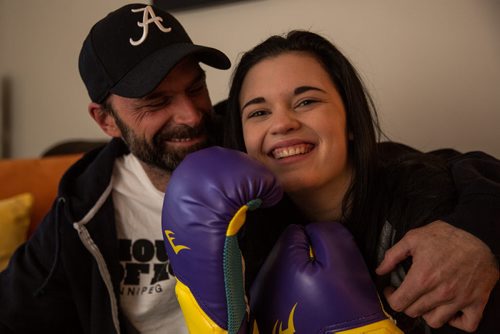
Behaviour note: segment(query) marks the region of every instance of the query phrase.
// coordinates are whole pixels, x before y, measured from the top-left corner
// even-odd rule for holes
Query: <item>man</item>
[[[130,4],[116,10],[95,24],[84,41],[79,60],[80,73],[90,96],[89,113],[104,132],[113,138],[104,148],[89,153],[69,169],[61,181],[57,201],[32,238],[16,252],[8,268],[0,274],[0,332],[28,333],[33,332],[68,333],[182,333],[187,331],[173,290],[175,284],[163,246],[160,222],[163,194],[172,171],[188,153],[213,144],[215,119],[200,62],[219,69],[230,68],[230,60],[218,50],[193,44],[186,32],[175,18],[157,8],[140,4]],[[489,249],[484,256],[491,256]]]
[[[163,245],[160,223],[163,195],[171,172],[186,154],[212,144],[213,128],[212,106],[206,86],[205,75],[198,61],[219,69],[229,69],[230,61],[224,54],[216,49],[195,45],[178,21],[170,15],[150,6],[134,4],[125,6],[113,12],[93,26],[83,44],[79,61],[80,72],[91,99],[88,112],[106,134],[114,138],[104,149],[89,154],[70,169],[61,182],[58,200],[34,237],[14,257],[12,265],[2,276],[0,323],[15,332],[108,333],[182,333],[187,331],[174,292],[174,282]],[[8,286],[10,279],[16,284]]]

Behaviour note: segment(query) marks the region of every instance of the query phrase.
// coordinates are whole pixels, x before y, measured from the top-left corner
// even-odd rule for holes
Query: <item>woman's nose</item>
[[[301,125],[300,121],[297,119],[296,115],[293,110],[283,109],[278,111],[274,112],[274,116],[272,121],[271,132],[273,134],[285,134],[298,129]]]

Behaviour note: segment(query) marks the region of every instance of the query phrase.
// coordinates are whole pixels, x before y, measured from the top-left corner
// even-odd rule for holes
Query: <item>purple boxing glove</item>
[[[166,250],[177,279],[176,293],[190,332],[194,334],[213,333],[241,333],[246,331],[247,307],[244,288],[242,258],[236,235],[245,221],[245,214],[248,209],[275,205],[282,198],[282,191],[273,175],[265,167],[242,152],[217,147],[213,147],[189,154],[174,171],[168,184],[163,205],[162,222]]]
[[[402,333],[384,312],[375,288],[363,259],[349,231],[339,223],[331,222],[320,222],[305,226],[291,225],[283,232],[257,276],[250,290],[250,299],[251,311],[256,320],[260,333],[284,334],[293,333],[303,334],[314,333],[378,333],[383,334]]]

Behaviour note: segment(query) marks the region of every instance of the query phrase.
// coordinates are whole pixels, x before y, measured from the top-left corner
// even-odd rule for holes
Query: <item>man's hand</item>
[[[422,316],[429,326],[437,328],[448,322],[452,326],[470,332],[476,329],[480,321],[491,291],[499,279],[499,270],[497,261],[487,245],[470,233],[452,226],[443,221],[436,221],[428,225],[409,231],[403,238],[386,252],[384,259],[375,272],[380,276],[388,273],[407,257],[412,256],[412,265],[400,287],[396,289],[388,287],[384,293],[391,308],[399,312],[403,312],[411,317]]]

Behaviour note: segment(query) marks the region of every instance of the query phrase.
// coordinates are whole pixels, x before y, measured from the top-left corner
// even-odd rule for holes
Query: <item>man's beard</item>
[[[195,127],[184,125],[169,126],[168,124],[153,136],[152,143],[149,143],[146,139],[138,137],[119,117],[115,116],[116,123],[122,134],[123,139],[129,147],[130,152],[143,162],[149,165],[165,171],[172,172],[188,154],[206,147],[213,145],[214,131],[214,123],[211,113],[205,113],[199,125]],[[200,136],[205,136],[206,140],[182,149],[169,147],[167,141],[177,138],[196,138]]]

